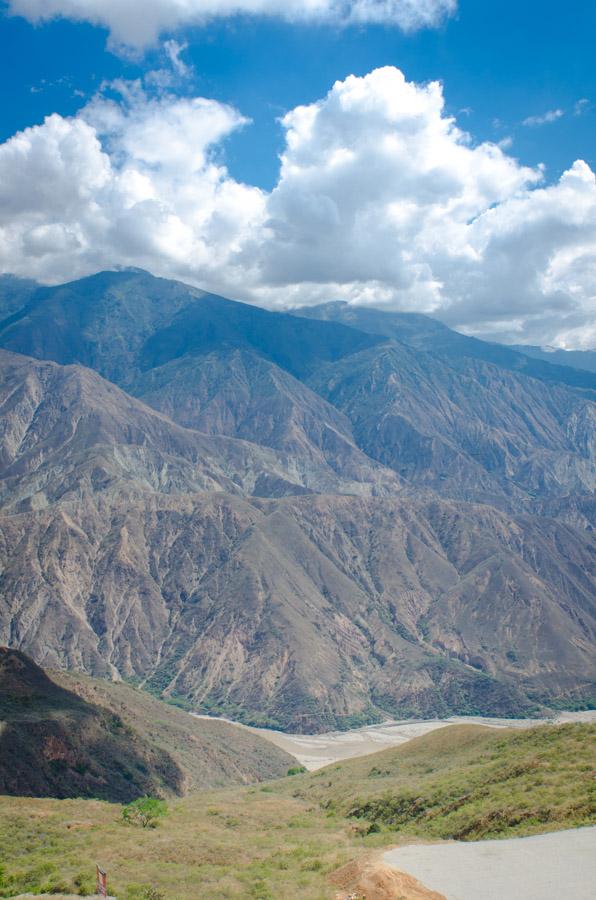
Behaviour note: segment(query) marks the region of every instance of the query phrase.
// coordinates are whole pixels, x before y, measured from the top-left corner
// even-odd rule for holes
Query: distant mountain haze
[[[529,345],[514,345],[514,349],[531,357],[543,360],[551,364],[562,366],[569,366],[591,372],[596,374],[596,349],[586,350],[565,350],[557,348],[547,347],[540,347]]]
[[[552,357],[536,348],[519,346],[512,347],[485,341],[458,333],[440,322],[422,314],[392,312],[361,306],[357,306],[339,301],[315,306],[292,309],[294,315],[346,324],[371,334],[392,338],[416,349],[423,350],[454,360],[461,358],[482,360],[511,371],[518,372],[548,382],[556,382],[587,390],[592,398],[596,400],[596,366],[589,350],[584,356],[580,350],[572,354],[558,350]],[[587,376],[583,370],[588,370],[592,374]]]
[[[26,652],[41,664],[133,680],[198,710],[223,713],[242,720],[309,732],[394,716],[471,712],[507,714],[593,702],[596,665],[596,375],[457,334],[429,317],[332,304],[280,314],[228,300],[136,270],[104,273],[52,288],[0,279],[0,412],[0,642]]]

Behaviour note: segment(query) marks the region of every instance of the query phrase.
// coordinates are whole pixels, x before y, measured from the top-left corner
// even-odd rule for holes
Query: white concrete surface
[[[383,859],[389,865],[414,877],[426,887],[442,894],[449,900],[596,900],[596,827],[589,827],[523,838],[463,843],[459,842],[425,845],[412,845],[386,852]]]

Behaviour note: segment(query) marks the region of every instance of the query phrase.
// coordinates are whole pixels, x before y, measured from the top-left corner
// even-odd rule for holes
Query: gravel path
[[[447,900],[550,900],[594,900],[596,896],[596,826],[523,838],[463,843],[454,842],[428,845],[413,845],[386,852],[383,857],[385,863],[416,878],[425,887],[443,894]]]

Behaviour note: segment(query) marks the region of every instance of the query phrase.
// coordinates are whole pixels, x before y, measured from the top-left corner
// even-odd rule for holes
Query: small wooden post
[[[107,890],[107,875],[105,871],[98,865],[96,865],[96,891],[97,895],[104,897],[108,897]]]

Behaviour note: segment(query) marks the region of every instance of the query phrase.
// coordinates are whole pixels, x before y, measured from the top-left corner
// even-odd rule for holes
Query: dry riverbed
[[[311,735],[292,734],[266,729],[250,727],[231,722],[241,728],[246,728],[268,740],[295,757],[301,765],[312,771],[342,760],[363,756],[397,746],[434,730],[454,724],[477,724],[498,728],[526,728],[542,724],[561,724],[567,722],[596,721],[596,711],[563,712],[549,719],[515,719],[480,717],[453,717],[423,721],[391,721],[348,731]]]

